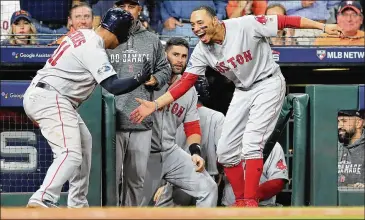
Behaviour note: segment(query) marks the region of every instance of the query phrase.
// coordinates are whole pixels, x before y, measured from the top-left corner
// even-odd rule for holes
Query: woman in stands
[[[15,12],[14,12],[11,18],[11,26],[9,29],[9,34],[10,34],[9,38],[6,43],[5,41],[3,44],[12,45],[32,45],[37,43],[35,34],[37,34],[36,27],[32,24],[31,20],[31,16],[28,11],[20,10]]]

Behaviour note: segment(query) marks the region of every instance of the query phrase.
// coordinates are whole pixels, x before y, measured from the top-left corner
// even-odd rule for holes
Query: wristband
[[[156,100],[152,101],[155,103],[155,110],[156,112],[159,108],[158,104]]]
[[[322,33],[327,33],[325,32],[326,24],[324,24],[323,27],[322,31],[324,32]]]
[[[200,156],[201,156],[201,148],[199,144],[195,143],[194,143],[189,146],[189,150],[191,154],[192,155],[196,154]]]

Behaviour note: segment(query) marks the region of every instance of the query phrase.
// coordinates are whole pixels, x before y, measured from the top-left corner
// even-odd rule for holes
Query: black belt
[[[47,90],[54,91],[55,91],[55,89],[49,85],[45,83],[41,82],[38,82],[36,85],[36,87],[42,88]]]
[[[271,74],[267,76],[254,82],[253,85],[262,81],[268,78],[270,78],[274,75],[272,74]]]
[[[272,74],[271,74],[267,76],[254,82],[252,85],[256,84],[264,80],[272,77],[274,75]],[[238,89],[243,91],[247,91],[251,88],[249,88],[235,87]]]

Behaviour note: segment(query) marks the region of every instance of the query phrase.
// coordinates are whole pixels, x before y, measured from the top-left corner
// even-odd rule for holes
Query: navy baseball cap
[[[20,11],[15,11],[12,16],[11,19],[11,24],[12,24],[16,21],[21,18],[23,18],[31,22],[32,17],[31,17],[30,13],[24,10],[18,10]]]
[[[362,115],[360,111],[352,110],[341,110],[340,112],[339,110],[338,116],[345,116],[356,117],[363,118],[364,115],[363,114]]]
[[[124,4],[125,3],[130,3],[138,5],[140,5],[140,4],[139,0],[117,0],[119,1],[115,1],[115,5],[119,6],[120,5]]]
[[[342,1],[339,6],[338,11],[340,13],[341,13],[345,10],[347,9],[351,9],[355,11],[358,14],[362,13],[363,11],[362,7],[360,3],[361,2],[355,1]]]

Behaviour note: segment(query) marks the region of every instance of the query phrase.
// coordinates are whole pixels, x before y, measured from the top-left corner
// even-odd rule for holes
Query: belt
[[[264,80],[272,77],[274,75],[272,74],[271,74],[267,76],[254,82],[252,85],[254,85]],[[247,91],[251,88],[249,88],[235,87],[238,89],[242,91]]]
[[[189,23],[190,25],[190,19],[178,18],[175,17],[175,19],[181,23]]]
[[[54,88],[47,84],[42,82],[38,82],[35,87],[37,87],[45,89],[51,91],[56,91]]]
[[[274,75],[272,74],[271,74],[267,76],[254,82],[253,85],[262,81],[268,78],[270,78]]]

